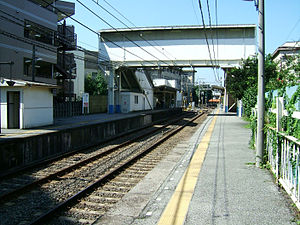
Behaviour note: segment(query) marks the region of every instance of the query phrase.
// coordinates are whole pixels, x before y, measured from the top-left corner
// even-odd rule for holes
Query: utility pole
[[[262,162],[264,153],[264,121],[265,101],[265,85],[264,81],[265,59],[264,61],[265,53],[265,42],[264,31],[265,33],[264,25],[265,27],[264,20],[264,0],[259,0],[258,2],[259,20],[259,36],[258,59],[258,100],[257,129],[257,136],[256,159],[256,166],[259,167]]]
[[[264,0],[243,0],[246,1],[253,1],[259,14],[259,20],[258,25],[259,31],[259,35],[258,58],[258,95],[257,104],[258,108],[257,117],[257,132],[256,155],[256,165],[258,168],[261,164],[263,160],[264,150],[264,122],[265,100],[265,84],[264,80],[265,74],[264,72],[265,68],[265,39],[264,34],[265,30],[264,15]]]

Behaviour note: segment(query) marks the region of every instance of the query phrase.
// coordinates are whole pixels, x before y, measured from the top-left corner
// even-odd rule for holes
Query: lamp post
[[[257,104],[258,108],[257,117],[257,134],[256,157],[256,166],[258,166],[259,167],[262,162],[264,153],[264,122],[265,100],[265,85],[264,81],[265,59],[264,60],[265,54],[265,39],[264,34],[265,30],[264,25],[265,27],[264,20],[264,0],[243,0],[246,1],[254,1],[254,3],[259,14],[259,25],[258,23],[259,31],[259,35],[258,58],[258,99]]]

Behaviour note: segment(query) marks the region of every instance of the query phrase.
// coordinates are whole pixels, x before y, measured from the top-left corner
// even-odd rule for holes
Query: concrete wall
[[[29,128],[41,126],[49,125],[53,124],[53,96],[49,89],[45,88],[37,88],[31,87],[33,88],[24,88],[23,95],[23,106],[24,104],[23,113],[23,124],[21,128]]]
[[[97,95],[95,96],[89,96],[89,113],[102,113],[107,112],[107,96],[105,95]]]
[[[100,143],[130,130],[140,128],[153,122],[167,117],[171,115],[180,113],[182,109],[175,109],[173,110],[150,111],[147,113],[129,118],[107,122],[60,130],[45,134],[33,136],[17,138],[11,138],[7,139],[3,138],[0,139],[0,175],[12,169],[20,169],[26,166],[38,163],[44,160],[62,155],[72,151],[86,148]]]

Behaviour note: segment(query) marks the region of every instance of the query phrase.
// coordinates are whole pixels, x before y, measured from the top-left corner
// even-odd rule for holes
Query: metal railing
[[[268,159],[271,169],[280,183],[290,196],[298,208],[300,209],[300,166],[299,162],[300,158],[300,142],[295,138],[291,136],[288,136],[281,132],[276,131],[276,129],[269,127],[267,130],[267,145],[266,147],[268,155]]]

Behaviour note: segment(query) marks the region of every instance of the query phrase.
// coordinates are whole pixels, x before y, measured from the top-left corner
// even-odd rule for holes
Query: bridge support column
[[[108,68],[110,69],[106,72],[109,76],[108,89],[108,112],[109,114],[113,114],[114,112],[114,72],[113,68]]]
[[[227,73],[225,69],[224,74],[224,88],[225,90],[224,93],[223,106],[223,110],[226,114],[228,111],[228,94],[226,86],[226,83]]]
[[[226,88],[225,89],[225,90],[223,102],[223,110],[226,114],[228,111],[228,94]]]
[[[120,96],[121,90],[121,77],[118,73],[117,76],[117,82],[118,88],[116,94],[116,113],[121,113],[121,94]]]

